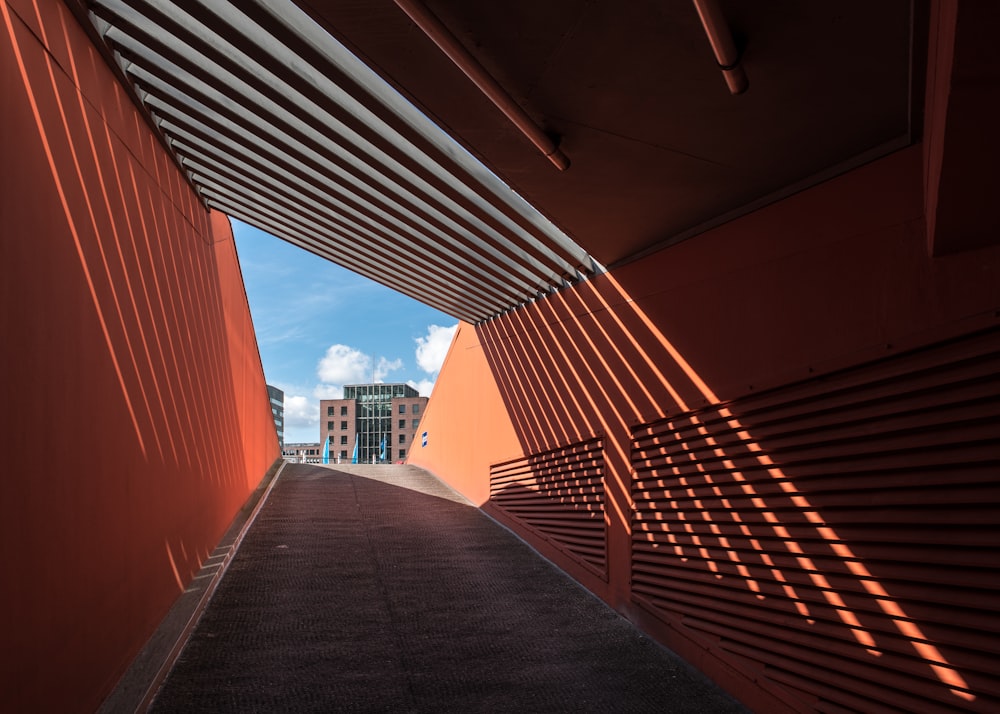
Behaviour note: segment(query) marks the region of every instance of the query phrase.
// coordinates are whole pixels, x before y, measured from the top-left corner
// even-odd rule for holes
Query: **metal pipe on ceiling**
[[[569,160],[551,137],[546,134],[432,12],[420,0],[394,0],[397,5],[480,90],[561,172],[570,166]]]
[[[692,0],[695,6],[721,71],[731,94],[736,95],[741,94],[748,89],[749,83],[731,32],[717,0]]]

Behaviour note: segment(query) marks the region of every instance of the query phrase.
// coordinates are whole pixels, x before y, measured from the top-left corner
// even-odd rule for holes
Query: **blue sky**
[[[370,382],[374,371],[376,381],[410,383],[425,396],[429,396],[458,320],[241,222],[232,220],[237,249],[267,383],[285,391],[285,443],[319,441],[319,399],[341,397],[343,384]]]

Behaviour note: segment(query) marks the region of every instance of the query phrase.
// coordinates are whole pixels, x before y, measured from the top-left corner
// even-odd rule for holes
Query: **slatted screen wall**
[[[633,432],[633,599],[709,646],[719,648],[739,667],[820,711],[1000,711],[1000,331],[994,330],[822,378],[638,427]]]
[[[606,531],[604,513],[604,463],[601,439],[593,439],[493,465],[491,469],[491,501],[512,517],[596,572],[604,574],[606,566]]]

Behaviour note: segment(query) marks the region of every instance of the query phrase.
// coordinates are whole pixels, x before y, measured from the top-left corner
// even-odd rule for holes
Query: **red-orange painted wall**
[[[226,218],[205,210],[65,6],[61,2],[18,0],[2,4],[0,59],[3,95],[0,269],[2,373],[5,390],[3,495],[0,499],[0,611],[4,666],[0,681],[0,711],[92,711],[100,704],[278,455],[278,447],[232,237]]]
[[[519,455],[509,436],[512,428],[525,455],[597,437],[603,438],[607,572],[602,577],[581,566],[559,543],[489,501],[485,506],[595,592],[761,711],[809,711],[821,706],[988,711],[1000,702],[995,614],[982,595],[996,590],[997,569],[969,560],[997,552],[989,524],[1000,512],[996,369],[988,362],[1000,341],[1000,248],[989,247],[933,258],[926,242],[921,148],[918,144],[685,242],[476,327],[463,326],[440,375],[428,408],[429,448],[414,451],[410,462],[425,465],[480,503],[488,494],[490,466]],[[883,379],[897,380],[903,390],[927,377],[914,366],[925,358],[890,357],[987,330],[945,361],[972,385],[964,397],[948,387],[925,389],[903,403],[935,423],[898,437],[881,432],[884,417],[862,419],[885,400]],[[856,381],[849,408],[801,417],[818,436],[767,437],[769,426],[755,427],[756,395],[785,409],[806,393],[801,410],[827,397],[825,384]],[[656,493],[636,493],[633,430],[667,417],[684,422]],[[674,530],[659,544],[660,564],[637,573],[632,536],[663,521]],[[781,466],[797,448],[837,466],[818,477],[815,466]],[[504,410],[470,424],[471,406],[500,409],[499,403],[480,394],[499,395]],[[663,583],[655,602],[636,589],[636,577]],[[567,495],[549,497],[549,511],[575,509]],[[950,435],[935,454],[919,450],[946,431]],[[850,440],[837,431],[838,420],[852,420]],[[854,453],[861,466],[837,476]],[[867,460],[879,463],[870,477],[858,471]],[[968,631],[966,622],[980,622],[989,633]],[[970,463],[952,463],[951,450]]]
[[[986,617],[977,593],[997,578],[975,567],[947,574],[952,592],[941,594],[918,566],[926,541],[959,539],[947,524],[965,520],[975,531],[941,559],[962,559],[997,546],[983,526],[999,513],[1000,483],[995,476],[999,433],[993,427],[993,447],[968,447],[965,458],[980,465],[952,467],[953,490],[921,473],[923,454],[899,458],[893,468],[926,487],[917,495],[884,489],[882,479],[856,477],[847,496],[810,492],[812,474],[776,467],[773,485],[740,486],[741,470],[779,461],[782,440],[765,440],[739,411],[749,397],[985,329],[997,327],[1000,304],[1000,249],[988,248],[934,259],[926,248],[920,188],[921,148],[911,148],[658,254],[477,327],[463,325],[435,387],[427,413],[428,449],[415,449],[410,462],[426,466],[481,504],[489,495],[490,465],[598,436],[603,437],[607,572],[600,578],[548,538],[490,502],[485,507],[586,585],[761,711],[808,711],[823,701],[865,709],[898,695],[867,693],[884,681],[915,699],[898,706],[986,711],[997,702],[997,680],[986,663],[1000,659],[997,649],[942,623]],[[798,581],[791,596],[775,585],[755,614],[769,635],[706,634],[707,627],[669,610],[643,606],[633,589],[632,533],[645,526],[634,521],[632,430],[640,425],[704,409],[729,414],[727,432],[686,440],[706,453],[690,456],[692,468],[718,468],[716,451],[737,464],[715,489],[726,500],[724,521],[733,524],[779,517],[774,523],[726,536],[705,534],[700,543],[754,551],[757,540],[776,539],[773,558],[805,549],[800,561],[776,573],[769,566],[760,581]],[[813,653],[818,670],[848,674],[822,686],[767,673],[786,660],[753,655],[754,648],[780,652],[784,636],[807,652],[828,636],[843,648],[831,661]],[[843,541],[858,525],[853,520],[903,522],[887,537],[914,541],[904,553],[869,542],[875,536]],[[712,497],[711,479],[695,475],[665,485],[657,519],[676,520],[678,489]],[[983,439],[990,431],[981,410],[996,412],[996,397],[954,415],[956,438]],[[739,619],[757,605],[726,586],[718,599],[704,595],[702,604]],[[830,448],[829,460],[845,459],[879,436],[877,419],[857,441]],[[761,568],[767,557],[743,553],[742,562],[719,555],[730,568]],[[701,527],[719,516],[689,505],[685,516]],[[913,409],[936,413],[935,395],[914,396]],[[689,578],[721,578],[708,558]],[[785,528],[810,529],[809,546],[782,534]],[[748,445],[717,446],[740,430],[749,430]],[[679,557],[690,564],[704,551],[694,540]],[[810,414],[820,432],[851,413],[822,418]],[[896,450],[917,449],[921,437],[909,435]],[[976,388],[979,401],[991,399],[994,382]],[[853,499],[856,514],[843,521],[844,498]],[[758,587],[754,578],[728,572],[747,588]],[[952,601],[926,608],[914,596]],[[858,645],[872,637],[883,658]],[[1000,339],[995,331],[980,339],[978,347]],[[846,624],[858,619],[871,635]],[[909,515],[923,506],[937,515]],[[478,408],[497,410],[469,420]],[[992,462],[994,477],[981,483]],[[878,375],[896,371],[892,361]],[[810,617],[830,618],[816,627]]]
[[[435,385],[432,397],[421,420],[417,435],[408,453],[408,462],[446,477],[451,485],[477,505],[483,505],[489,497],[488,467],[490,459],[499,460],[521,456],[524,452],[495,381],[491,376],[477,331],[471,324],[460,323],[441,372],[442,378]],[[426,431],[428,443],[423,447],[422,435]]]

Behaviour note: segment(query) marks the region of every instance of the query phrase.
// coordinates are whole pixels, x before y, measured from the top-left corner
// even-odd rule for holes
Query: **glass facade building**
[[[390,463],[404,460],[413,441],[422,411],[428,400],[408,384],[374,384],[345,385],[343,400],[321,400],[320,411],[321,419],[320,442],[324,444],[329,437],[330,463]]]
[[[270,385],[266,385],[267,390],[275,426],[280,449],[284,449],[283,428],[283,391]]]

